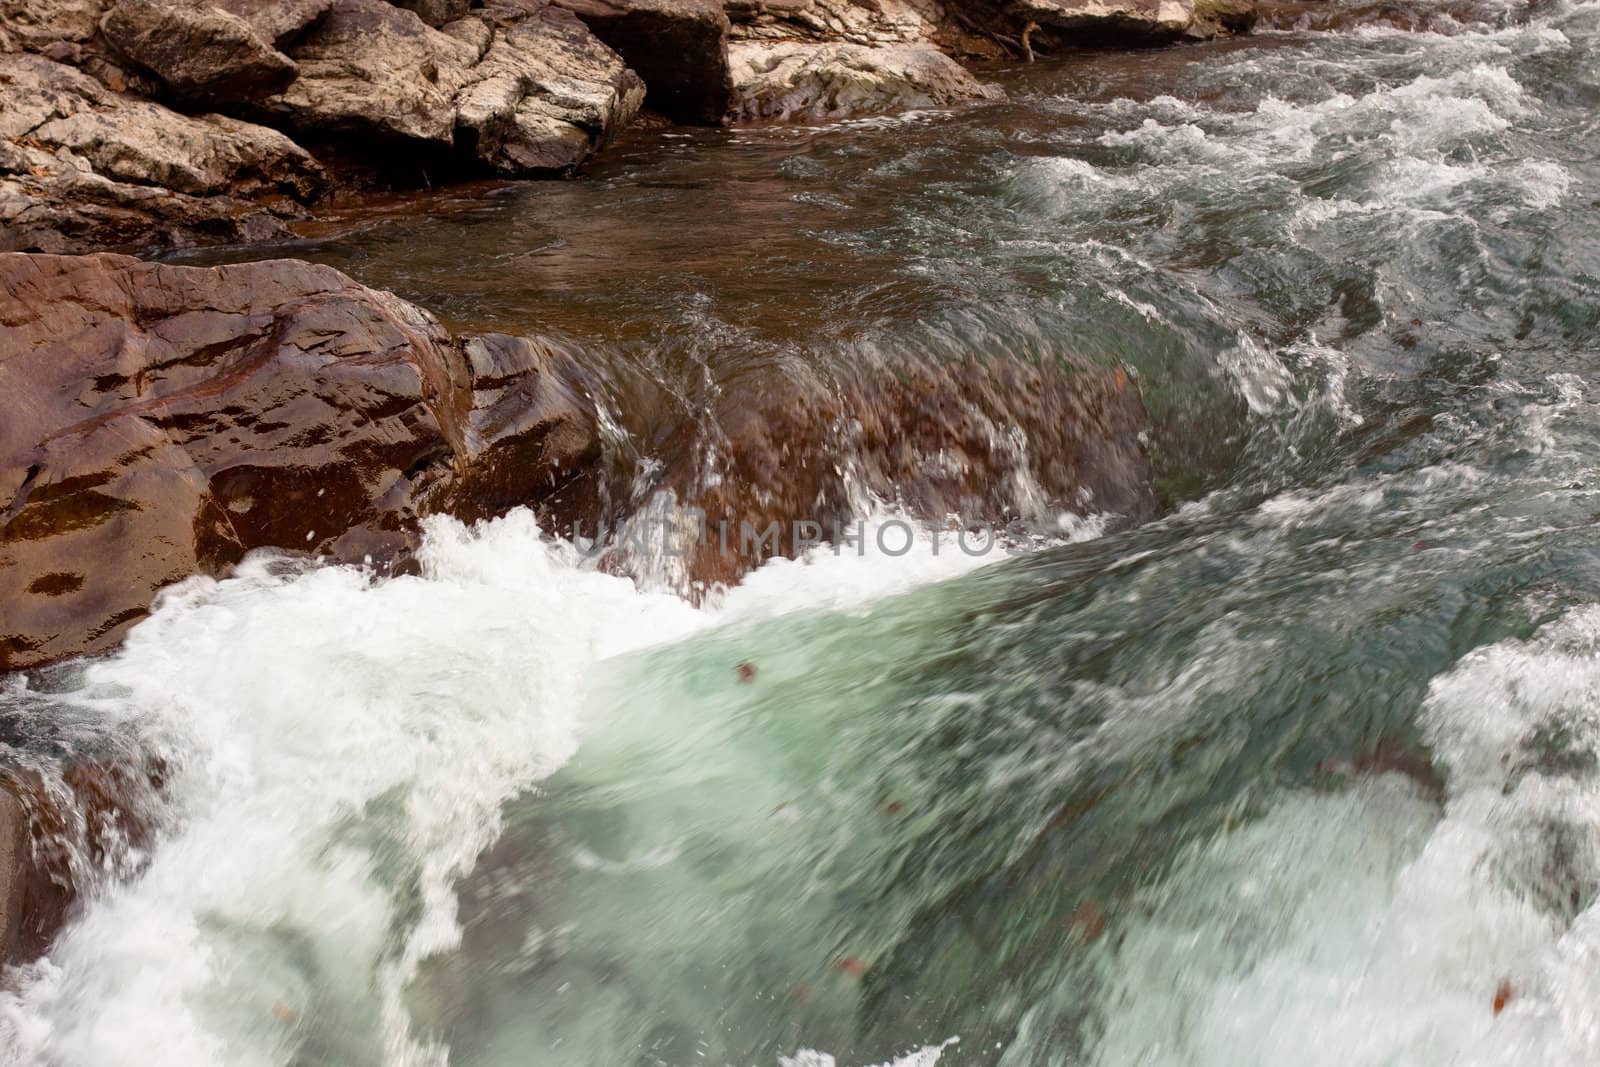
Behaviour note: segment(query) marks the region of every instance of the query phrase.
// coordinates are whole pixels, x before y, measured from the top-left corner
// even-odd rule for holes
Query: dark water
[[[20,1063],[174,1063],[735,1064],[1593,1064],[1600,1052],[1600,507],[1600,232],[1600,5],[1487,8],[1434,34],[1375,29],[1070,60],[996,72],[1011,100],[978,109],[812,129],[640,133],[579,181],[444,194],[292,246],[196,256],[301,254],[417,300],[458,325],[566,334],[603,373],[634,468],[645,474],[676,426],[715,418],[751,390],[882,360],[1061,359],[1130,370],[1141,386],[1163,516],[1141,528],[1054,545],[979,571],[948,554],[771,564],[705,612],[574,566],[520,515],[479,534],[437,527],[425,577],[378,584],[342,569],[193,584],[59,699],[148,739],[174,766],[169,830],[140,879],[104,894],[3,1007]]]

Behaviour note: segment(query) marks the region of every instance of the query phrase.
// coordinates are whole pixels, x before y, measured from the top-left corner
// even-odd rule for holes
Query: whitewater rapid
[[[318,1012],[317,998],[348,988],[354,1016],[375,977],[381,994],[371,1025],[392,1064],[444,1063],[449,1050],[413,1039],[401,995],[419,960],[456,942],[454,883],[498,834],[500,804],[559,768],[581,743],[584,696],[612,658],[708,630],[801,611],[846,610],[1005,558],[1004,549],[969,553],[889,516],[869,521],[855,549],[820,546],[801,559],[771,561],[711,608],[697,609],[671,593],[642,591],[629,579],[600,572],[571,544],[545,537],[529,512],[522,510],[470,529],[450,519],[429,520],[420,557],[422,576],[379,580],[361,567],[315,567],[263,554],[224,581],[196,578],[168,589],[115,656],[87,667],[78,691],[65,699],[94,709],[106,729],[131,729],[168,764],[164,820],[145,869],[132,883],[104,885],[43,960],[13,975],[14,991],[0,994],[0,1063],[193,1066],[278,1064],[306,1039],[298,1024]],[[297,969],[282,964],[278,929],[327,981],[309,990]],[[365,1062],[359,1035],[349,1046],[324,1048],[321,1063]],[[920,540],[902,553],[901,531],[914,529]]]

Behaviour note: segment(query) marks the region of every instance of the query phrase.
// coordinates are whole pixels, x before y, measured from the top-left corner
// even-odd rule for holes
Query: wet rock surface
[[[10,297],[0,349],[0,386],[16,415],[0,428],[0,600],[8,606],[0,633],[0,671],[111,647],[164,585],[196,573],[223,573],[252,548],[274,546],[350,561],[397,558],[414,543],[416,518],[443,509],[477,517],[541,499],[593,458],[598,449],[595,415],[569,356],[508,337],[453,338],[430,315],[386,293],[366,289],[330,268],[283,260],[209,269],[156,265],[118,256],[69,257],[0,255],[0,279]]]
[[[1038,365],[1000,360],[943,366],[915,365],[876,368],[849,382],[761,381],[730,394],[718,416],[718,432],[710,447],[680,448],[658,484],[679,504],[704,514],[705,536],[681,531],[673,543],[688,551],[682,579],[695,596],[714,583],[733,584],[770,554],[796,555],[796,523],[815,523],[814,540],[834,542],[836,531],[850,532],[869,498],[891,503],[909,517],[937,522],[951,516],[998,531],[1058,536],[1061,514],[1100,515],[1109,529],[1133,525],[1153,517],[1157,507],[1142,437],[1149,424],[1136,384],[1124,372],[1060,362]],[[747,552],[741,538],[745,529],[759,535],[775,525],[774,552]],[[624,554],[610,557],[617,570],[630,569]]]
[[[74,758],[45,770],[19,764],[0,768],[0,966],[22,964],[42,955],[82,894],[108,879],[125,878],[137,872],[155,829],[145,819],[156,810],[165,770],[158,761],[136,756],[127,760]]]

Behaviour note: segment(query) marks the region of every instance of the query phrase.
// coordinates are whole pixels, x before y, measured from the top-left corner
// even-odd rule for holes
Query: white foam
[[[1571,751],[1591,754],[1600,744],[1600,607],[1574,612],[1528,641],[1508,641],[1474,652],[1432,684],[1423,718],[1435,757],[1448,772],[1448,792],[1442,811],[1409,780],[1390,774],[1331,793],[1290,793],[1263,819],[1193,849],[1168,884],[1149,893],[1151,917],[1130,930],[1109,981],[1099,1063],[1268,1065],[1493,1064],[1579,1065],[1600,1062],[1600,915],[1589,896],[1600,875],[1600,788],[1591,769],[1538,756],[1538,736],[1569,739]],[[1495,1008],[1502,983],[1510,995]]]
[[[248,562],[229,580],[192,579],[165,592],[153,616],[133,630],[119,654],[89,669],[86,697],[107,702],[161,745],[173,771],[167,793],[178,816],[138,880],[112,888],[60,936],[47,960],[13,975],[14,991],[0,995],[0,1064],[193,1065],[279,1063],[329,988],[360,997],[378,975],[384,1001],[363,1048],[382,1040],[389,1062],[440,1063],[446,1051],[414,1044],[400,995],[418,960],[457,941],[454,881],[496,835],[503,800],[558,768],[574,751],[588,678],[606,658],[715,626],[806,609],[851,607],[1005,557],[933,549],[925,529],[902,556],[898,538],[876,539],[890,517],[870,521],[861,554],[816,548],[804,560],[768,564],[708,611],[590,568],[570,545],[546,541],[526,511],[469,529],[449,520],[432,520],[420,555],[426,575],[378,582],[357,568],[333,567],[292,574],[265,556]],[[299,971],[282,966],[275,930],[292,939],[326,983],[310,989]],[[421,918],[409,925],[386,878],[414,877]],[[379,855],[416,868],[408,875],[375,871]],[[372,833],[393,841],[375,850]],[[411,929],[397,947],[394,930]]]

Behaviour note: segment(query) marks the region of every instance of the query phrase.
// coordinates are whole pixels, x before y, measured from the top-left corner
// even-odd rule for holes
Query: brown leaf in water
[[[1493,1001],[1493,1013],[1496,1017],[1502,1012],[1506,1005],[1513,997],[1514,991],[1509,979],[1502,979],[1496,990]]]

